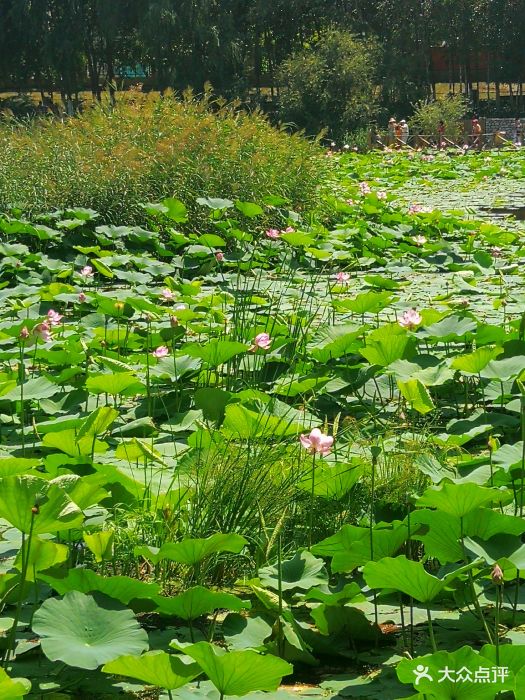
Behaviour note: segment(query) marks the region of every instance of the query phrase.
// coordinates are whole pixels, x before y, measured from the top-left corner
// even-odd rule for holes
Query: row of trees
[[[313,48],[333,30],[349,32],[364,49],[366,61],[359,50],[349,52],[356,65],[345,64],[345,73],[366,73],[365,83],[374,82],[382,87],[377,99],[389,108],[406,109],[411,102],[432,95],[434,79],[431,57],[433,47],[441,47],[448,58],[451,82],[461,79],[467,92],[473,88],[475,56],[485,55],[487,79],[497,84],[495,97],[499,98],[499,83],[521,81],[525,67],[525,45],[521,36],[525,20],[525,0],[55,0],[0,0],[0,88],[25,89],[31,85],[43,90],[57,89],[67,97],[88,86],[96,97],[106,85],[113,91],[118,85],[122,67],[139,65],[145,68],[152,89],[193,87],[200,92],[205,82],[211,82],[216,91],[228,97],[258,94],[266,87],[273,96],[283,87],[305,87],[300,65],[311,61]],[[340,57],[325,56],[325,63],[335,64]],[[306,86],[326,92],[326,85]],[[355,118],[367,110],[360,105]],[[313,82],[323,82],[311,75]]]

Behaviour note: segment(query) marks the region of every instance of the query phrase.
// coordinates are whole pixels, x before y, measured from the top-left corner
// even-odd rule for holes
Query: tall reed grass
[[[114,109],[106,105],[89,107],[80,117],[63,121],[42,119],[24,122],[9,120],[0,121],[0,211],[18,206],[32,214],[73,207],[89,207],[97,210],[105,221],[118,224],[139,223],[144,215],[139,203],[175,196],[192,209],[197,197],[222,197],[260,202],[267,194],[285,197],[294,208],[308,209],[318,202],[318,187],[323,178],[323,159],[317,146],[298,135],[290,135],[271,126],[260,113],[248,114],[239,110],[235,104],[228,105],[208,97],[197,99],[190,93],[178,98],[171,93],[161,97],[134,92],[123,97]]]

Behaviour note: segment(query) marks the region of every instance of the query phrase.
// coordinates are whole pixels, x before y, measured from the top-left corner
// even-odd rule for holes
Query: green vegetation
[[[433,101],[427,100],[421,100],[415,105],[414,114],[410,121],[411,127],[426,135],[432,135],[436,133],[437,126],[442,119],[444,126],[444,133],[450,140],[455,141],[464,133],[464,117],[467,112],[468,106],[468,100],[462,95],[457,95]]]
[[[525,0],[455,0],[351,0],[212,0],[74,0],[3,0],[0,7],[0,23],[3,39],[0,45],[0,90],[36,92],[36,100],[61,102],[70,109],[86,98],[86,89],[98,100],[104,90],[112,101],[131,83],[142,83],[145,89],[183,91],[189,87],[201,94],[209,82],[220,96],[262,106],[277,119],[286,119],[292,107],[294,121],[314,135],[336,123],[332,139],[358,118],[363,128],[371,109],[368,87],[351,92],[348,103],[340,107],[344,96],[348,96],[348,59],[363,72],[365,82],[377,76],[376,98],[386,120],[392,112],[397,118],[410,117],[413,103],[448,91],[452,82],[455,92],[468,94],[473,110],[514,116],[525,112],[522,26],[525,18]],[[302,122],[295,90],[302,82],[313,96]],[[341,77],[335,69],[328,84],[322,70],[319,76],[312,69],[314,65],[342,67],[342,92],[336,93]],[[333,42],[336,35],[353,35],[368,48],[357,58],[349,40]],[[32,111],[21,99],[5,104],[23,114]],[[337,97],[331,114],[326,107],[329,93]],[[305,55],[306,75],[301,76],[298,56]],[[327,56],[327,35],[332,37],[329,43],[338,54]],[[280,77],[290,75],[290,95]],[[380,45],[382,52],[367,50]]]
[[[32,211],[10,211],[0,215],[0,602],[1,648],[0,697],[133,697],[181,699],[336,697],[520,699],[524,675],[525,348],[523,221],[506,211],[525,180],[525,156],[518,151],[482,153],[350,153],[321,157],[323,216],[290,207],[277,190],[256,201],[185,189],[185,202],[172,196],[144,204],[142,226],[105,224],[105,213],[77,205],[38,215],[48,200],[33,200]],[[95,111],[87,123],[107,139],[106,117]],[[298,153],[311,165],[311,145]],[[124,121],[130,107],[112,118]]]
[[[233,106],[209,99],[197,100],[189,94],[181,101],[168,94],[161,99],[132,92],[114,108],[92,107],[80,118],[64,122],[43,120],[20,123],[14,120],[0,123],[0,211],[18,208],[34,214],[77,206],[96,209],[105,222],[119,224],[145,222],[143,203],[173,196],[182,200],[196,212],[195,202],[198,197],[229,197],[233,199],[262,201],[269,195],[281,197],[302,209],[312,209],[318,201],[317,190],[323,175],[322,159],[315,145],[270,127],[262,115],[241,113]]]
[[[284,61],[280,69],[280,81],[283,87],[280,108],[280,116],[284,121],[293,123],[303,128],[309,133],[315,133],[321,123],[331,135],[340,139],[374,117],[378,108],[377,73],[379,58],[379,47],[375,42],[359,40],[350,34],[340,31],[329,31],[310,47],[298,52]]]

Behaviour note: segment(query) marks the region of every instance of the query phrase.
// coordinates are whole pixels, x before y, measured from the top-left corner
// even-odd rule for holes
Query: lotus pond
[[[496,698],[525,698],[525,355],[524,224],[517,213],[525,204],[525,154],[504,151],[487,154],[335,154],[318,212],[299,212],[277,195],[256,203],[205,197],[197,201],[209,223],[195,232],[185,204],[175,198],[145,204],[143,226],[106,226],[103,212],[76,208],[30,219],[17,209],[0,215],[0,650],[0,698],[233,698]]]

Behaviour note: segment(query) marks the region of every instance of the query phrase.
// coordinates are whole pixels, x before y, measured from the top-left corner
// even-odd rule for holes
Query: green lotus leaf
[[[69,551],[67,546],[62,544],[58,544],[49,540],[45,540],[35,536],[31,540],[29,548],[27,540],[24,546],[19,552],[15,561],[14,566],[21,572],[24,560],[28,565],[26,577],[28,581],[33,581],[38,577],[38,572],[44,571],[67,561],[69,557]]]
[[[0,516],[16,528],[27,534],[31,532],[36,535],[72,529],[79,526],[83,520],[83,514],[76,504],[70,499],[65,491],[57,486],[42,479],[31,476],[15,476],[0,479]]]
[[[339,358],[351,352],[356,352],[362,343],[358,340],[362,333],[362,329],[354,324],[345,324],[343,325],[329,326],[323,327],[316,333],[307,347],[310,354],[317,362],[324,363],[330,360]]]
[[[504,351],[502,348],[479,347],[473,353],[457,356],[452,362],[451,367],[468,374],[478,374],[493,360]]]
[[[281,567],[282,590],[290,590],[294,589],[307,590],[313,587],[327,583],[328,577],[323,560],[315,557],[310,552],[306,551],[298,552],[291,558],[282,562]],[[259,569],[258,573],[261,584],[274,590],[278,590],[279,586],[278,581],[278,570],[277,566],[270,566]]]
[[[251,218],[259,216],[263,213],[263,209],[257,204],[250,202],[244,202],[237,200],[235,203],[235,208],[239,211],[245,216]]]
[[[145,386],[133,374],[125,372],[116,373],[98,374],[89,376],[86,382],[86,388],[90,393],[97,394],[108,394],[112,396],[131,396],[145,392]]]
[[[237,613],[230,613],[225,618],[221,626],[221,631],[228,647],[235,650],[244,649],[264,649],[264,643],[272,634],[272,626],[262,616],[250,617]]]
[[[398,387],[402,395],[412,409],[424,415],[436,408],[427,389],[423,383],[418,379],[413,378],[405,381],[397,380]]]
[[[121,656],[103,666],[102,671],[106,673],[130,677],[160,688],[171,690],[181,687],[195,678],[202,672],[197,663],[184,663],[179,656],[161,651],[144,652],[141,656],[131,655]]]
[[[512,498],[512,493],[493,488],[483,487],[477,484],[467,482],[459,484],[444,483],[437,487],[429,487],[417,501],[418,507],[430,507],[455,516],[461,518],[480,507],[493,503],[508,503]]]
[[[105,530],[92,533],[83,532],[83,539],[89,550],[93,553],[96,562],[100,563],[100,562],[111,559],[113,555],[114,543],[114,530]]]
[[[68,571],[66,576],[62,578],[57,576],[41,575],[40,578],[61,595],[74,591],[85,593],[101,593],[129,607],[137,612],[142,612],[155,610],[157,606],[155,599],[160,593],[160,588],[158,584],[145,582],[125,576],[102,576],[89,569],[75,568]]]
[[[374,528],[372,532],[373,558],[370,540],[370,530],[367,528],[345,525],[334,535],[313,546],[312,552],[319,555],[332,557],[331,569],[334,573],[341,572],[349,572],[371,560],[377,561],[385,557],[395,555],[404,544],[408,536],[408,528],[405,523],[395,522],[390,527],[382,528]]]
[[[0,700],[14,700],[17,698],[23,697],[29,693],[31,689],[31,682],[25,678],[11,678],[4,669],[0,669]]]
[[[207,538],[189,538],[176,543],[164,543],[160,549],[159,555],[160,559],[166,559],[190,566],[196,565],[212,554],[220,552],[226,552],[239,553],[248,542],[245,538],[236,534],[227,534],[217,533]]]
[[[196,343],[186,344],[183,348],[184,353],[190,357],[200,359],[211,367],[216,367],[223,364],[237,355],[245,353],[248,349],[247,345],[238,342],[213,339],[205,345],[200,345]]]
[[[426,571],[423,563],[407,559],[403,554],[395,558],[387,557],[377,562],[368,562],[363,569],[363,574],[367,585],[372,588],[393,589],[412,597],[419,602],[427,604],[434,600],[452,581],[465,573],[474,566],[476,562],[460,567],[441,578],[432,575]]]
[[[220,693],[227,695],[242,696],[257,690],[271,692],[276,691],[283,677],[292,673],[293,667],[283,660],[271,655],[262,655],[254,651],[246,650],[227,652],[206,642],[202,642],[182,647],[173,641],[171,645],[178,649],[195,660]]]
[[[250,604],[243,601],[236,596],[228,593],[210,590],[201,586],[195,586],[178,595],[169,598],[159,597],[155,598],[160,614],[177,617],[186,621],[194,620],[204,615],[219,609],[224,609],[234,611],[239,611],[244,608],[250,607]]]
[[[100,595],[96,597],[76,591],[70,591],[61,600],[54,598],[46,600],[36,612],[33,619],[33,631],[41,637],[41,646],[44,653],[51,661],[61,661],[71,666],[87,669],[94,669],[123,655],[138,655],[148,648],[148,634],[142,629],[131,611],[112,599]]]

